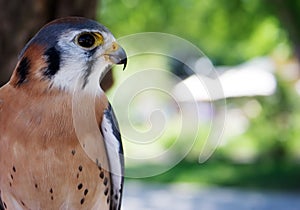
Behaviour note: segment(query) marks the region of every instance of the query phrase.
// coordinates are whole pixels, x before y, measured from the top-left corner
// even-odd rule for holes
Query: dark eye
[[[92,34],[88,33],[83,33],[85,34],[82,34],[77,37],[77,41],[78,45],[84,48],[90,48],[94,46],[96,41],[94,36]]]

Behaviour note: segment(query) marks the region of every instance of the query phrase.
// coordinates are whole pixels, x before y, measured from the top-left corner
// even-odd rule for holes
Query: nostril
[[[118,49],[118,44],[114,42],[112,45],[113,52],[114,51]]]

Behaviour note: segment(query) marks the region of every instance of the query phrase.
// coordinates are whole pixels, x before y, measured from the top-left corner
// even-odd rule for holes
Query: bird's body
[[[114,115],[110,105],[103,91],[95,84],[108,66],[114,63],[124,63],[124,51],[116,45],[109,32],[97,23],[83,18],[68,18],[51,23],[39,32],[36,36],[25,48],[21,54],[19,61],[10,81],[0,89],[0,193],[4,209],[92,209],[115,210],[120,209],[123,183],[123,162],[121,141]],[[89,34],[101,33],[103,44],[82,48],[81,43],[90,44],[83,38],[90,39],[91,37],[81,37],[83,33]],[[43,33],[57,33],[45,40]],[[62,39],[68,34],[70,42]],[[102,54],[95,56],[99,50]],[[72,52],[73,48],[78,52]],[[105,44],[114,48],[106,47]]]

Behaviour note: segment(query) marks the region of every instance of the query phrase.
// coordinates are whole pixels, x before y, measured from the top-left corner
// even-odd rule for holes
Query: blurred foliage
[[[285,57],[290,50],[288,38],[286,32],[280,27],[280,23],[277,17],[273,14],[271,5],[259,0],[233,0],[229,1],[225,0],[188,0],[184,1],[162,0],[149,0],[145,1],[139,0],[101,0],[101,10],[98,12],[100,21],[108,26],[114,33],[118,37],[136,33],[151,31],[170,33],[179,36],[188,40],[199,47],[216,64],[220,64],[224,65],[235,64],[245,61],[253,57],[269,54],[279,48],[285,49]]]
[[[296,165],[291,163],[278,161],[279,162],[248,164],[238,164],[222,160],[209,160],[209,161],[201,165],[195,162],[183,161],[167,172],[157,176],[145,178],[142,181],[164,183],[181,182],[198,184],[200,186],[220,186],[241,187],[264,190],[276,190],[280,191],[284,190],[291,191],[300,191],[300,183],[298,179],[300,175],[300,165]],[[139,173],[140,170],[149,170],[149,165],[137,168],[131,167],[126,169],[132,173]]]
[[[282,20],[276,12],[278,5],[266,0],[188,0],[184,1],[162,0],[101,0],[101,9],[98,13],[99,19],[105,25],[109,27],[116,37],[120,37],[136,33],[152,31],[168,33],[179,36],[193,43],[209,57],[215,65],[237,65],[254,57],[266,55],[272,56],[277,63],[285,63],[291,57],[295,42],[290,40],[290,32],[286,29],[295,30],[291,27],[284,27]],[[274,95],[267,97],[237,98],[227,100],[227,109],[238,109],[243,113],[250,100],[259,110],[256,116],[248,116],[244,113],[245,117],[248,122],[248,127],[243,133],[228,138],[226,143],[221,145],[208,162],[201,165],[196,163],[204,143],[204,139],[210,131],[208,126],[204,123],[200,125],[200,132],[193,148],[182,162],[164,174],[146,179],[150,181],[171,182],[182,181],[231,186],[242,186],[263,188],[290,189],[300,189],[297,179],[300,174],[300,168],[297,163],[300,158],[300,117],[299,94],[296,93],[295,84],[299,78],[298,74],[291,80],[286,78],[282,72],[286,71],[285,66],[280,70],[278,66],[276,74],[277,80],[277,89]],[[131,173],[137,173],[142,170],[152,170],[154,166],[143,165],[136,167],[127,165],[127,170]],[[167,148],[176,141],[176,136],[172,136],[170,131],[169,139],[165,139],[163,146]],[[287,1],[292,10],[299,10],[299,1]]]

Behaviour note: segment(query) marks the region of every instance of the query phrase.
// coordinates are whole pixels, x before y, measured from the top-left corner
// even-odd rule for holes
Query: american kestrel
[[[117,123],[113,110],[99,84],[99,80],[113,64],[122,64],[126,67],[127,59],[125,51],[118,44],[109,30],[97,22],[82,17],[69,17],[56,20],[43,27],[29,42],[20,53],[19,60],[9,82],[0,89],[0,193],[1,197],[0,208],[13,210],[18,209],[44,210],[65,209],[85,209],[118,210],[121,206],[123,183],[124,162],[122,145]]]

